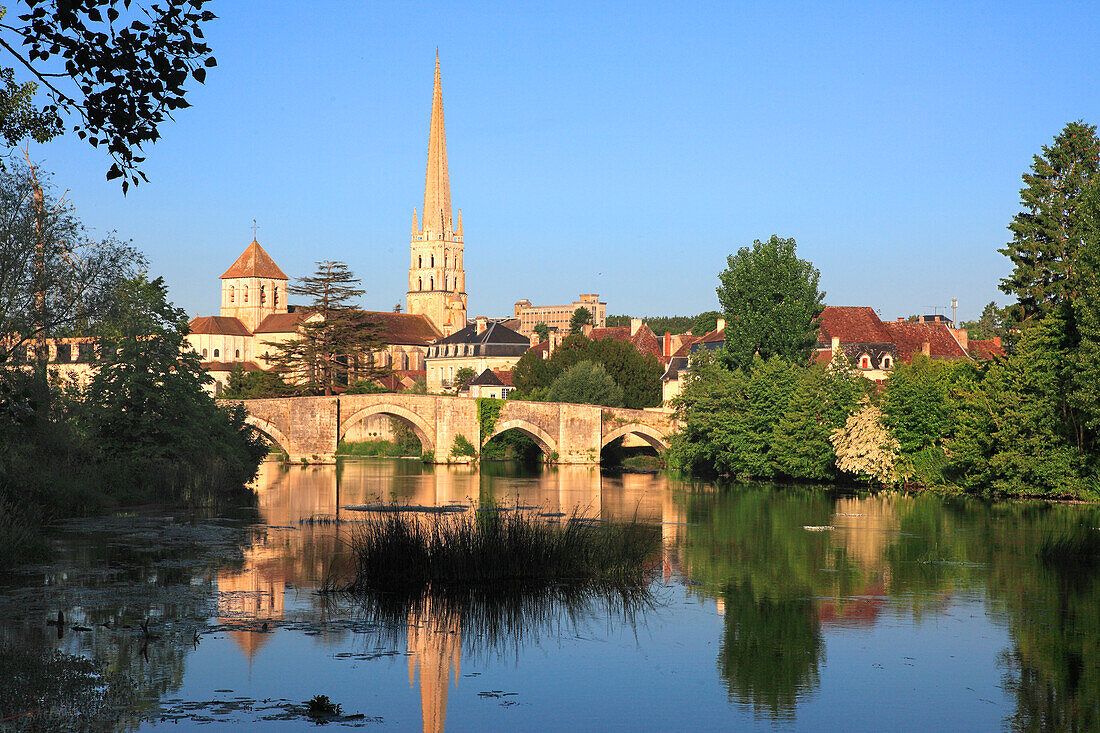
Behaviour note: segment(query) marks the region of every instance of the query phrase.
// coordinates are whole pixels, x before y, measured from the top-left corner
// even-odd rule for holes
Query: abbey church
[[[378,365],[390,367],[394,373],[392,389],[407,388],[426,375],[426,347],[467,328],[467,300],[463,254],[462,216],[452,217],[439,59],[437,54],[422,219],[413,212],[406,312],[367,312],[371,319],[381,324],[386,348],[374,357]],[[271,353],[271,344],[295,339],[300,323],[320,316],[288,303],[288,277],[255,238],[220,278],[222,291],[220,315],[195,317],[190,323],[189,342],[215,380],[213,390],[220,394],[235,367],[249,371],[269,369],[265,356]]]

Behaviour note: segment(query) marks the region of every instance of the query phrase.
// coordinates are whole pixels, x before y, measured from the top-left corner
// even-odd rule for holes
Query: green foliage
[[[296,338],[278,342],[264,342],[274,350],[268,360],[273,370],[302,393],[330,395],[356,377],[371,379],[384,371],[369,366],[369,355],[382,346],[380,325],[351,303],[365,292],[357,286],[359,282],[343,262],[319,261],[314,275],[301,278],[288,289],[291,294],[309,297],[312,301],[311,316],[300,323]]]
[[[472,380],[476,378],[477,374],[473,368],[469,367],[461,367],[455,374],[452,386],[456,391],[461,391],[467,387]]]
[[[6,88],[0,98],[0,115],[0,131],[10,146],[27,136],[42,142],[64,132],[63,117],[68,119],[78,136],[98,148],[102,146],[114,160],[106,179],[122,178],[123,192],[146,177],[137,167],[146,159],[140,154],[143,147],[160,139],[159,125],[189,105],[185,86],[192,80],[203,84],[207,70],[217,64],[203,38],[203,29],[216,15],[202,7],[208,0],[170,0],[153,3],[119,3],[115,0],[92,0],[80,3],[62,3],[55,0],[23,0],[29,11],[19,17],[20,24],[5,27],[13,36],[3,47],[18,60],[20,72],[29,72],[39,86],[15,83],[12,68],[0,70]],[[49,98],[39,107],[31,97],[38,90]],[[47,59],[53,56],[63,60],[63,71]]]
[[[995,302],[990,302],[982,310],[979,319],[962,322],[959,327],[968,331],[968,339],[973,340],[988,340],[998,337],[1007,340],[1010,324],[1010,315],[1007,308],[999,308]]]
[[[934,361],[918,353],[909,364],[897,363],[886,385],[882,408],[884,423],[898,440],[903,454],[917,453],[928,447],[941,445],[954,423],[954,404],[951,393],[956,376],[967,366],[952,362]]]
[[[706,311],[695,316],[652,316],[644,318],[646,325],[653,330],[655,334],[661,335],[665,333],[680,334],[691,330],[694,335],[702,335],[711,331],[715,330],[718,318],[724,317],[717,311]],[[626,327],[630,325],[631,315],[613,315],[606,318],[606,326]]]
[[[623,391],[601,365],[588,361],[582,361],[575,364],[560,375],[550,386],[546,396],[547,401],[599,405],[611,407],[621,407],[623,402]]]
[[[493,433],[504,405],[504,401],[499,399],[486,397],[480,397],[476,399],[477,409],[477,413],[480,431],[480,441],[483,445]]]
[[[744,247],[728,257],[728,268],[719,275],[718,298],[726,317],[726,339],[721,358],[732,369],[751,369],[755,354],[767,360],[775,355],[797,365],[806,363],[817,341],[817,319],[823,309],[823,294],[818,290],[819,272],[810,262],[798,258],[795,251],[796,245],[794,239],[782,239],[774,235],[767,242],[755,241],[752,248]]]
[[[119,289],[116,308],[102,326],[102,363],[89,384],[79,422],[106,459],[133,471],[132,482],[119,489],[139,493],[167,490],[169,496],[189,493],[196,472],[207,471],[229,485],[240,486],[250,480],[268,448],[245,422],[243,407],[219,408],[202,387],[210,381],[193,350],[184,348],[187,321],[185,312],[168,304],[164,280],[141,277],[125,282]]]
[[[398,418],[390,417],[390,430],[393,436],[392,441],[382,438],[359,441],[340,441],[337,448],[337,455],[379,457],[383,456],[396,457],[407,457],[420,456],[422,452],[422,445],[415,433],[404,421]]]
[[[1079,121],[1068,123],[1050,146],[1043,146],[1041,155],[1035,156],[1030,172],[1023,175],[1025,185],[1020,192],[1024,210],[1015,216],[1009,227],[1014,239],[1000,252],[1010,258],[1013,264],[1013,273],[1001,281],[1001,290],[1017,297],[1018,320],[1027,324],[1048,314],[1064,301],[1076,299],[1080,292],[1080,282],[1075,271],[1085,234],[1085,222],[1079,210],[1082,196],[1100,168],[1100,145],[1095,126]]]
[[[360,379],[349,385],[344,394],[375,394],[390,393],[393,391],[380,384],[375,380],[369,379]]]
[[[239,365],[235,365],[231,372],[227,385],[219,397],[230,399],[248,399],[281,397],[290,395],[294,391],[277,373],[257,370],[247,372]]]
[[[548,340],[550,332],[549,327],[546,323],[539,322],[541,323],[536,324],[533,330],[538,336],[540,343]]]
[[[581,361],[587,361],[601,365],[623,392],[623,406],[635,409],[660,405],[662,401],[660,377],[664,371],[660,362],[655,356],[640,354],[631,344],[608,338],[592,341],[581,335],[568,336],[548,360],[532,352],[525,353],[513,369],[513,380],[519,398],[531,400],[546,400],[550,385],[569,368]]]
[[[582,332],[584,325],[594,325],[592,313],[586,308],[582,306],[577,308],[572,315],[570,320],[569,329],[569,334],[578,334]]]
[[[477,448],[462,434],[457,434],[454,439],[450,454],[455,457],[462,456],[477,457]]]

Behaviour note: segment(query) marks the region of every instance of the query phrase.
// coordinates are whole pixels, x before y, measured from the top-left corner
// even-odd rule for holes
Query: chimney
[[[723,318],[717,318],[716,331],[724,331],[726,326],[726,320]]]
[[[585,337],[590,337],[593,328],[592,324],[585,324],[583,327],[582,332]]]
[[[639,318],[630,318],[630,334],[632,338],[642,326],[643,321]]]
[[[961,329],[949,328],[964,351],[968,351],[968,329]]]
[[[900,323],[904,322],[904,317],[897,317],[897,322]]]
[[[663,342],[663,356],[667,358],[672,356],[672,336],[670,332],[666,331],[664,335]]]
[[[922,342],[922,353],[927,357],[931,357],[930,350],[930,342],[926,340]]]
[[[532,333],[529,338],[529,342],[531,347],[537,346],[540,342],[538,333]]]
[[[834,354],[839,351],[841,347],[840,344],[840,338],[835,336],[831,338],[831,349]]]
[[[925,316],[919,316],[919,323],[925,323]]]
[[[481,316],[476,318],[476,333],[480,335],[480,334],[484,333],[487,327],[487,317]]]

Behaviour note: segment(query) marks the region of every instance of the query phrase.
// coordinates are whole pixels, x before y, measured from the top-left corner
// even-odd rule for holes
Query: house
[[[511,371],[486,369],[468,384],[468,395],[473,398],[488,397],[500,399],[506,399],[508,394],[514,389]]]
[[[608,327],[598,327],[586,326],[583,332],[585,336],[594,341],[609,338],[633,345],[638,352],[644,355],[651,355],[663,359],[663,350],[662,343],[650,328],[641,318],[631,318],[630,326]]]
[[[510,371],[531,346],[530,339],[496,321],[491,321],[484,317],[478,317],[473,323],[429,347],[425,358],[427,387],[430,392],[439,392],[450,388],[458,371],[464,368],[469,368],[479,375],[488,370]]]
[[[701,351],[715,352],[725,345],[725,319],[719,318],[715,330],[701,336],[695,336],[689,333],[677,337],[667,333],[665,335],[665,350],[667,354],[666,369],[661,379],[663,404],[668,407],[669,402],[682,392],[684,382],[690,370],[690,357]],[[679,339],[680,347],[673,351],[674,339]]]

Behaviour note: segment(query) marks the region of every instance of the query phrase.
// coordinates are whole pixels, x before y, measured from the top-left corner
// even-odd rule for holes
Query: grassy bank
[[[340,441],[337,448],[337,456],[362,457],[419,457],[422,453],[419,441],[414,444],[395,442],[383,439],[371,439],[362,441]]]
[[[342,590],[355,591],[450,585],[587,583],[592,584],[643,584],[656,566],[660,545],[659,529],[635,522],[614,523],[591,520],[575,514],[560,523],[523,511],[489,507],[458,513],[422,514],[411,512],[390,512],[371,514],[354,529],[350,543],[357,566],[354,581]]]

